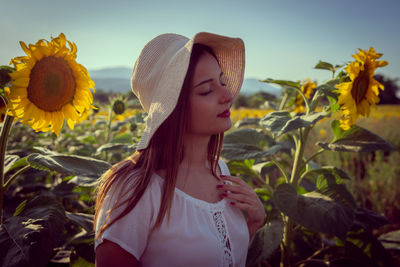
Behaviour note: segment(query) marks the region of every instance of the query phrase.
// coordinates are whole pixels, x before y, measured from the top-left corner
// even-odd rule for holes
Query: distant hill
[[[95,70],[89,70],[90,77],[92,78],[95,83],[96,89],[100,89],[106,92],[114,92],[125,93],[131,90],[130,85],[130,77],[132,70],[131,68],[121,67],[117,67],[113,68],[107,68]]]
[[[281,93],[281,89],[273,86],[270,84],[261,82],[257,79],[253,78],[245,78],[243,82],[242,88],[240,92],[245,95],[247,96],[252,95],[260,91],[269,93],[274,95],[277,96]]]
[[[89,70],[90,76],[94,81],[96,85],[96,89],[101,89],[106,92],[116,92],[125,93],[131,91],[130,82],[130,78],[132,70],[131,68],[123,67],[116,67],[112,68],[107,68],[95,70]],[[269,84],[260,82],[254,78],[246,78],[243,83],[241,93],[248,96],[261,91],[269,93],[278,96],[281,90]]]

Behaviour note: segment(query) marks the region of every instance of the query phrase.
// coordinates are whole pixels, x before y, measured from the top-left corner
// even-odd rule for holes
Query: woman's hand
[[[257,230],[264,225],[265,220],[266,216],[263,204],[262,203],[252,187],[242,180],[241,178],[233,176],[227,176],[221,175],[220,177],[224,180],[230,181],[236,184],[236,185],[225,184],[221,185],[222,184],[217,185],[217,189],[221,190],[221,197],[226,198],[232,200],[231,205],[235,206],[242,210],[246,212],[248,216],[247,223],[251,239]]]

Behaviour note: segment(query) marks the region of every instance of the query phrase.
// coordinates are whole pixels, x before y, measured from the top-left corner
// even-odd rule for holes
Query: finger
[[[250,196],[244,194],[228,193],[223,193],[222,192],[221,197],[230,199],[231,200],[240,201],[238,202],[246,203],[251,205],[255,205],[256,203],[254,199]]]
[[[217,185],[217,189],[220,190],[230,191],[236,193],[242,193],[250,196],[251,195],[253,194],[253,189],[251,188],[245,187],[241,185],[232,185],[226,184],[224,185]]]
[[[249,185],[240,178],[235,176],[231,176],[221,175],[220,176],[223,180],[227,180],[235,183],[239,185],[242,185],[248,187]]]
[[[251,207],[252,206],[246,203],[234,202],[230,202],[230,206],[231,205],[240,209],[244,211],[248,212]]]

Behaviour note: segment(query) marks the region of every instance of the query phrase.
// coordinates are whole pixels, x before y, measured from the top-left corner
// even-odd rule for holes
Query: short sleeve
[[[160,191],[155,184],[153,180],[135,207],[126,215],[119,219],[105,230],[98,238],[97,236],[97,232],[103,224],[108,214],[110,214],[108,222],[120,214],[126,205],[116,208],[116,205],[129,197],[132,197],[133,185],[132,187],[133,182],[118,185],[115,193],[112,187],[99,210],[98,220],[96,222],[96,233],[95,248],[106,239],[115,243],[128,252],[133,255],[136,259],[140,259],[146,247],[148,240],[151,228],[154,224],[158,211]]]

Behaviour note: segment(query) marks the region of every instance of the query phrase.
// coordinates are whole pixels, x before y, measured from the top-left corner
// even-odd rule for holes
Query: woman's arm
[[[139,266],[138,260],[132,255],[115,243],[107,240],[104,240],[96,249],[96,267],[101,267],[122,266],[120,267],[128,266],[135,267]]]

